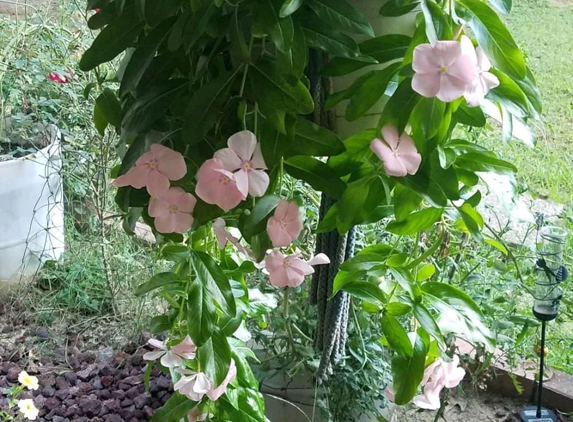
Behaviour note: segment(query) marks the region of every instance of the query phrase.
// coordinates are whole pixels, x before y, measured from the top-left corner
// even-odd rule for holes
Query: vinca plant
[[[112,170],[117,204],[124,214],[124,226],[129,232],[140,218],[151,226],[162,243],[161,255],[173,263],[171,271],[158,274],[137,288],[137,294],[154,294],[168,303],[169,311],[152,319],[152,333],[169,333],[165,341],[152,340],[147,359],[172,375],[175,393],[155,415],[153,421],[266,421],[263,399],[249,362],[257,357],[237,334],[252,311],[248,274],[263,271],[271,285],[297,293],[317,265],[328,265],[333,256],[305,254],[299,239],[305,198],[285,197],[285,179],[294,178],[337,201],[316,227],[316,233],[338,230],[342,234],[361,224],[384,222],[387,233],[415,238],[413,250],[382,243],[368,246],[343,264],[334,281],[334,292],[345,291],[365,305],[362,309],[380,316],[387,345],[392,349],[393,388],[388,393],[398,405],[414,400],[422,407],[438,408],[441,389],[455,387],[464,374],[451,352],[451,334],[492,350],[495,341],[472,297],[452,285],[429,280],[437,269],[429,262],[443,239],[427,248],[418,248],[421,233],[437,225],[443,234],[456,229],[507,254],[506,248],[484,232],[484,221],[476,209],[482,197],[476,188],[482,172],[515,173],[515,167],[463,135],[486,125],[488,115],[501,123],[500,143],[515,136],[530,142],[527,121],[541,114],[540,95],[522,53],[500,17],[511,10],[510,0],[88,0],[89,27],[100,32],[79,63],[84,71],[96,70],[94,123],[102,135],[108,130],[116,131],[121,164]],[[328,109],[341,108],[346,100],[345,119],[357,121],[379,103],[385,104],[377,122],[342,140],[334,127],[312,117]],[[316,93],[316,78],[353,79],[347,90],[328,93],[324,103]],[[409,22],[400,33],[376,34],[370,20]],[[110,76],[105,62],[120,58],[119,71]],[[380,13],[369,20],[359,11],[364,4]],[[317,67],[313,57],[324,57]]]

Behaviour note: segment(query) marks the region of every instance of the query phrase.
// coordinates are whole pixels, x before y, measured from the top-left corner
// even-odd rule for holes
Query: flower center
[[[170,205],[168,209],[171,214],[174,214],[178,212],[178,207],[175,205]]]
[[[447,67],[445,66],[441,66],[440,69],[440,73],[445,74],[447,71]]]
[[[230,178],[228,176],[224,175],[222,175],[222,176],[219,180],[221,181],[219,182],[225,185],[229,183],[230,182]]]
[[[291,265],[291,261],[289,259],[285,259],[284,262],[284,266],[286,267],[290,267]]]
[[[252,166],[251,162],[244,162],[242,165],[242,169],[246,171],[248,171],[252,170]]]
[[[286,221],[282,220],[281,220],[279,224],[281,226],[279,227],[284,229],[286,227],[287,223]]]
[[[157,159],[151,159],[146,165],[151,169],[156,169],[158,164],[156,160]]]

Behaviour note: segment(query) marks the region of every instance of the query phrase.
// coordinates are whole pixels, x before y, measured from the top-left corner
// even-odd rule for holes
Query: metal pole
[[[542,320],[541,348],[540,353],[540,365],[539,376],[538,389],[537,412],[537,418],[541,417],[542,398],[543,388],[544,367],[545,347],[546,323],[546,321]]]

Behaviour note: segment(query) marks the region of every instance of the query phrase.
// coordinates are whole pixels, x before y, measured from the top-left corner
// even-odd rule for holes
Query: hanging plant
[[[412,1],[392,0],[380,4],[381,20],[412,16],[412,33],[376,35],[370,23],[354,6],[342,0],[88,0],[88,10],[98,10],[88,21],[89,28],[101,30],[80,61],[83,71],[98,70],[101,92],[96,102],[93,121],[102,135],[108,128],[116,131],[122,164],[112,170],[118,207],[125,213],[125,226],[129,231],[140,217],[165,241],[160,253],[174,265],[172,271],[158,274],[137,289],[138,294],[154,293],[170,305],[169,313],[152,318],[152,332],[169,332],[166,342],[151,342],[156,350],[145,357],[171,372],[176,392],[154,417],[153,421],[206,420],[265,421],[264,402],[248,361],[254,354],[234,335],[251,311],[245,275],[264,268],[272,285],[287,289],[300,286],[316,265],[326,265],[332,257],[303,255],[296,244],[301,231],[298,201],[282,196],[282,185],[288,175],[337,200],[316,230],[347,232],[356,225],[390,219],[385,230],[400,236],[415,236],[440,222],[446,228],[450,221],[480,242],[488,242],[504,252],[504,247],[482,233],[483,219],[475,209],[482,197],[473,191],[481,172],[515,173],[515,167],[479,145],[458,137],[458,127],[485,127],[487,114],[503,122],[503,138],[533,139],[524,124],[541,113],[539,93],[522,53],[497,13],[508,13],[512,2],[503,0]],[[333,293],[343,290],[379,309],[388,346],[393,349],[394,399],[399,405],[409,402],[429,379],[445,368],[455,376],[439,385],[448,388],[459,381],[459,371],[436,359],[447,351],[439,315],[455,321],[457,335],[493,348],[493,337],[483,323],[483,314],[470,297],[451,285],[426,281],[433,273],[424,262],[440,247],[440,241],[425,252],[411,255],[383,244],[367,247],[345,263],[334,280]],[[331,127],[308,118],[348,99],[344,117],[352,122],[367,114],[383,98],[386,102],[375,127],[364,127],[343,142]],[[328,93],[325,104],[318,92],[317,75],[334,78],[362,71],[345,91]],[[396,284],[392,294],[387,296],[368,276],[386,274]],[[116,77],[107,79],[100,65],[123,55]],[[418,331],[409,335],[396,318],[411,314],[418,322]],[[309,53],[320,50],[330,58],[327,63],[309,63]],[[427,407],[436,403],[435,391],[415,399]]]

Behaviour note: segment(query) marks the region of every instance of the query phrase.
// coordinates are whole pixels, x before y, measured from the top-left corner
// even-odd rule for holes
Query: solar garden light
[[[539,380],[537,386],[537,406],[528,406],[521,410],[521,422],[558,422],[557,415],[551,410],[542,407],[543,378],[544,368],[546,324],[557,317],[559,310],[559,303],[562,297],[563,291],[559,285],[567,278],[567,271],[563,263],[563,255],[567,233],[565,229],[554,226],[541,227],[542,220],[538,227],[538,239],[542,239],[538,247],[538,256],[535,269],[537,275],[534,298],[533,313],[536,318],[541,321],[541,338],[540,357]]]

